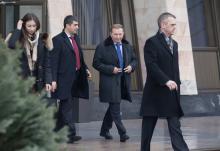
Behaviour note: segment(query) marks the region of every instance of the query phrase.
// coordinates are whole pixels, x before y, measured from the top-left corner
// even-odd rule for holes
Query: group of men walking
[[[142,122],[141,143],[141,151],[150,151],[150,144],[154,129],[158,118],[166,118],[167,120],[173,149],[176,151],[187,151],[189,150],[184,140],[181,132],[179,119],[184,115],[180,105],[180,80],[178,58],[178,44],[172,37],[176,28],[176,18],[172,13],[165,12],[160,15],[158,19],[158,31],[156,35],[146,40],[144,48],[144,58],[146,66],[147,74],[146,82],[144,87],[140,114],[143,118]],[[73,106],[74,98],[89,98],[88,77],[92,76],[84,60],[83,53],[77,33],[80,25],[74,16],[70,15],[65,17],[63,24],[64,30],[52,39],[53,45],[53,49],[48,53],[47,66],[50,72],[50,78],[46,82],[47,90],[52,92],[52,97],[59,100],[59,108],[56,117],[57,121],[54,130],[56,132],[63,128],[66,124],[69,128],[68,143],[74,143],[82,138],[76,135],[76,130],[73,115],[74,115]],[[100,102],[108,103],[108,107],[101,126],[100,135],[106,139],[113,139],[110,130],[114,122],[117,128],[121,142],[126,142],[129,138],[125,127],[122,121],[120,108],[121,100],[125,100],[132,102],[130,90],[131,84],[131,73],[136,69],[137,61],[134,50],[130,43],[124,37],[124,27],[120,24],[113,24],[110,29],[110,35],[96,47],[92,65],[98,71],[100,76],[99,89],[99,94]]]
[[[184,140],[180,127],[180,123],[179,118],[183,116],[183,112],[180,105],[180,81],[178,57],[178,43],[170,37],[174,34],[176,27],[176,17],[172,14],[167,12],[160,15],[158,19],[158,25],[159,29],[156,35],[146,40],[144,48],[144,56],[147,72],[147,77],[143,93],[140,115],[143,117],[142,125],[141,146],[141,151],[150,151],[150,144],[154,129],[158,118],[162,117],[167,119],[173,149],[176,151],[189,151],[188,147]],[[109,104],[108,108],[104,116],[100,132],[100,135],[106,139],[113,139],[113,136],[109,133],[114,121],[120,137],[120,141],[124,142],[129,139],[125,126],[123,125],[120,113],[120,104],[122,99],[132,102],[130,91],[131,74],[135,69],[137,65],[137,59],[135,55],[134,50],[127,40],[124,39],[124,30],[122,24],[112,24],[110,31],[110,35],[96,47],[92,65],[100,73],[99,94],[100,102],[104,102]],[[83,55],[76,33],[78,29],[78,21],[72,16],[67,16],[64,21],[64,31],[53,39],[54,45],[54,50],[52,54],[53,61],[52,65],[55,69],[55,87],[58,97],[61,101],[60,112],[63,117],[61,121],[64,119],[71,129],[74,124],[68,121],[68,117],[72,119],[66,112],[69,107],[68,102],[68,97],[77,97],[88,98],[88,83],[86,82],[87,74],[91,75],[88,69],[84,62]],[[80,54],[80,65],[77,65],[77,54],[75,50],[78,47]],[[75,42],[70,38],[73,34],[75,38],[77,46],[73,46]],[[75,138],[75,129],[73,128],[72,136],[69,138]],[[75,65],[73,69],[70,65],[71,64]],[[71,140],[76,141],[76,138]],[[69,18],[68,22],[65,21]]]

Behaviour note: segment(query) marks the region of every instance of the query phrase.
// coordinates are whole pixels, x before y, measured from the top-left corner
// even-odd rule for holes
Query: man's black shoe
[[[102,133],[101,131],[100,136],[101,136],[105,138],[106,139],[113,139],[112,135],[108,132]]]
[[[124,142],[130,138],[128,135],[124,134],[125,135],[121,135],[120,138],[120,142]]]
[[[73,136],[66,142],[69,143],[73,143],[82,139],[82,137],[80,136]]]

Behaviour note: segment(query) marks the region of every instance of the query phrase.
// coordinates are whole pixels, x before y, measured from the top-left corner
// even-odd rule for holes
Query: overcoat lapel
[[[170,49],[166,42],[164,37],[163,36],[163,35],[158,32],[157,35],[158,38],[167,51],[169,54],[173,56],[173,54],[172,54]]]
[[[65,33],[64,31],[62,34],[63,39],[65,43],[69,48],[69,49],[75,56],[75,53],[73,49],[73,47],[69,39],[69,38]]]
[[[104,45],[107,46],[111,47],[110,48],[109,51],[112,51],[109,53],[111,53],[113,61],[115,60],[117,63],[117,65],[119,65],[119,61],[116,49],[113,40],[112,42],[112,38],[110,36],[104,41]],[[128,58],[127,53],[127,49],[129,49],[126,44],[129,44],[127,43],[129,42],[124,39],[122,39],[122,47],[123,59],[125,67],[128,63],[127,64]]]
[[[75,40],[78,47],[79,52],[80,56],[80,61],[82,59],[83,55],[82,48],[81,48],[79,39],[77,35],[73,35],[76,37]],[[74,53],[75,55],[75,50]]]
[[[177,45],[174,41],[173,48],[173,53],[177,55],[177,50],[178,52],[177,48]]]
[[[124,66],[126,67],[128,64],[128,56],[127,51],[128,53],[128,46],[127,48],[126,44],[121,45],[124,47],[122,47],[123,49],[123,56]]]
[[[119,60],[117,54],[116,49],[114,45],[113,46],[112,44],[111,49],[112,58],[117,61],[117,65],[119,65]]]

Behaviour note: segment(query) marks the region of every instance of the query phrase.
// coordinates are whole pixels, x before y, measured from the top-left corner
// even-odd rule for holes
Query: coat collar
[[[65,32],[63,32],[65,31],[61,32],[61,36],[63,37],[64,41],[66,44],[70,49],[69,49],[75,56],[75,53],[73,49],[72,45],[69,38]],[[81,48],[79,42],[80,44],[79,39],[79,38],[77,34],[74,34],[75,39],[79,50],[80,55],[81,57]]]
[[[105,38],[104,44],[105,46],[114,45],[114,43],[111,37],[109,36],[106,40]],[[122,40],[122,44],[129,44],[129,42],[127,40],[123,39]]]
[[[173,55],[170,50],[169,46],[168,46],[164,36],[159,30],[156,35],[156,36],[160,41],[162,44],[166,49],[169,53],[169,54]]]
[[[65,32],[63,31],[62,30],[61,34],[63,38],[69,38]],[[75,34],[74,33],[74,37],[77,37],[79,35]]]
[[[109,36],[108,38],[104,40],[104,46],[108,46],[112,47],[108,50],[112,50],[109,52],[111,52],[113,57],[117,62],[118,66],[119,65],[119,61],[118,59],[117,52],[115,50],[114,43],[111,37]],[[128,47],[129,42],[127,40],[123,39],[122,38],[123,53],[123,58],[125,66],[129,65],[128,64],[127,60],[128,62],[127,50],[129,46]]]
[[[66,46],[67,44],[70,49],[72,53],[73,52],[73,48],[68,36],[67,35],[64,31],[61,33],[62,38],[63,36],[64,41],[66,44]]]

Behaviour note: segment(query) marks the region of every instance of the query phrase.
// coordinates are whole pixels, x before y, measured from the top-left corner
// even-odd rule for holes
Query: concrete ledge
[[[206,148],[208,149],[193,149],[189,151],[220,151],[220,149],[210,149]]]
[[[220,92],[207,92],[205,93],[199,93],[198,95],[186,96],[181,96],[181,104],[185,114],[185,116],[210,116],[215,115],[213,116],[220,115]]]
[[[209,116],[213,116],[220,115],[220,92],[211,92],[207,93],[199,93],[198,95],[186,96],[181,96],[181,104],[186,117],[192,117]],[[83,100],[81,101],[77,104],[78,108],[75,112],[78,112],[78,117],[77,121],[80,122],[98,121],[103,119],[103,118],[108,106],[108,103],[101,103],[99,102],[99,98],[97,93],[91,93],[91,99],[88,101]],[[139,116],[139,112],[141,103],[142,96],[142,92],[132,92],[133,100],[133,102],[131,103],[127,101],[122,100],[121,106],[121,110],[122,118],[125,119],[137,119],[142,118]],[[93,84],[90,84],[91,90],[93,89]]]

